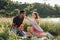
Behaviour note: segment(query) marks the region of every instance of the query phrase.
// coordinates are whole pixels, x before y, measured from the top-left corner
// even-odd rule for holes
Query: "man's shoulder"
[[[17,19],[19,17],[17,16],[16,16],[12,19]]]

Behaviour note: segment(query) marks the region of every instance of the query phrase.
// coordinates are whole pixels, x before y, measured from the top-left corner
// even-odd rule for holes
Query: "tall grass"
[[[18,38],[18,36],[10,31],[11,26],[12,22],[12,18],[0,18],[0,40],[22,40]],[[53,40],[60,40],[60,22],[55,22],[49,21],[51,22],[46,21],[48,22],[40,21],[40,28],[41,26],[44,31],[48,31],[49,32],[55,36],[55,39]],[[29,25],[30,26],[31,26],[29,22],[26,20],[24,21],[25,27],[24,25],[26,31],[26,29]]]

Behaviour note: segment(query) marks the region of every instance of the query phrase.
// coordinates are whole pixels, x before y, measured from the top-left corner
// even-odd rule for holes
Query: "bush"
[[[60,40],[60,36],[58,36],[53,40]]]
[[[0,40],[19,40],[17,35],[16,34],[11,32],[10,29],[11,26],[8,24],[4,22],[0,22],[1,23],[0,26],[1,26],[0,29]]]
[[[46,23],[41,23],[41,26],[44,31],[47,31],[53,34],[54,35],[60,35],[60,23],[56,23],[50,22],[44,22]]]
[[[10,21],[6,22],[1,21],[0,24],[0,40],[19,40],[18,36],[14,33],[13,33],[10,31],[11,23]],[[57,35],[60,35],[60,23],[58,22],[59,23],[49,22],[41,22],[40,24],[42,25],[40,25],[44,31],[47,31],[51,33],[57,37],[53,40],[60,40],[60,36]],[[29,26],[31,26],[29,23],[28,21],[28,23],[25,21],[26,22],[24,26],[26,32],[26,28]],[[5,21],[5,20],[4,19],[4,21]],[[20,38],[20,40],[21,40],[21,39]]]

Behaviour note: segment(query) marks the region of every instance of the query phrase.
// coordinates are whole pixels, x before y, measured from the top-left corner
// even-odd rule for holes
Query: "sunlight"
[[[51,20],[55,22],[58,22],[60,19],[60,18],[52,18]]]
[[[33,2],[41,3],[45,3],[46,1],[46,4],[50,4],[52,6],[56,5],[54,4],[60,5],[60,0],[56,1],[58,0],[13,0],[11,1],[16,1],[24,3],[26,2],[29,3],[35,3]]]

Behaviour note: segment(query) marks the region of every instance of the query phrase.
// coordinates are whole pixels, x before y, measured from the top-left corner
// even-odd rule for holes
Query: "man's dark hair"
[[[27,12],[23,10],[21,10],[20,13],[21,15],[23,12]]]

